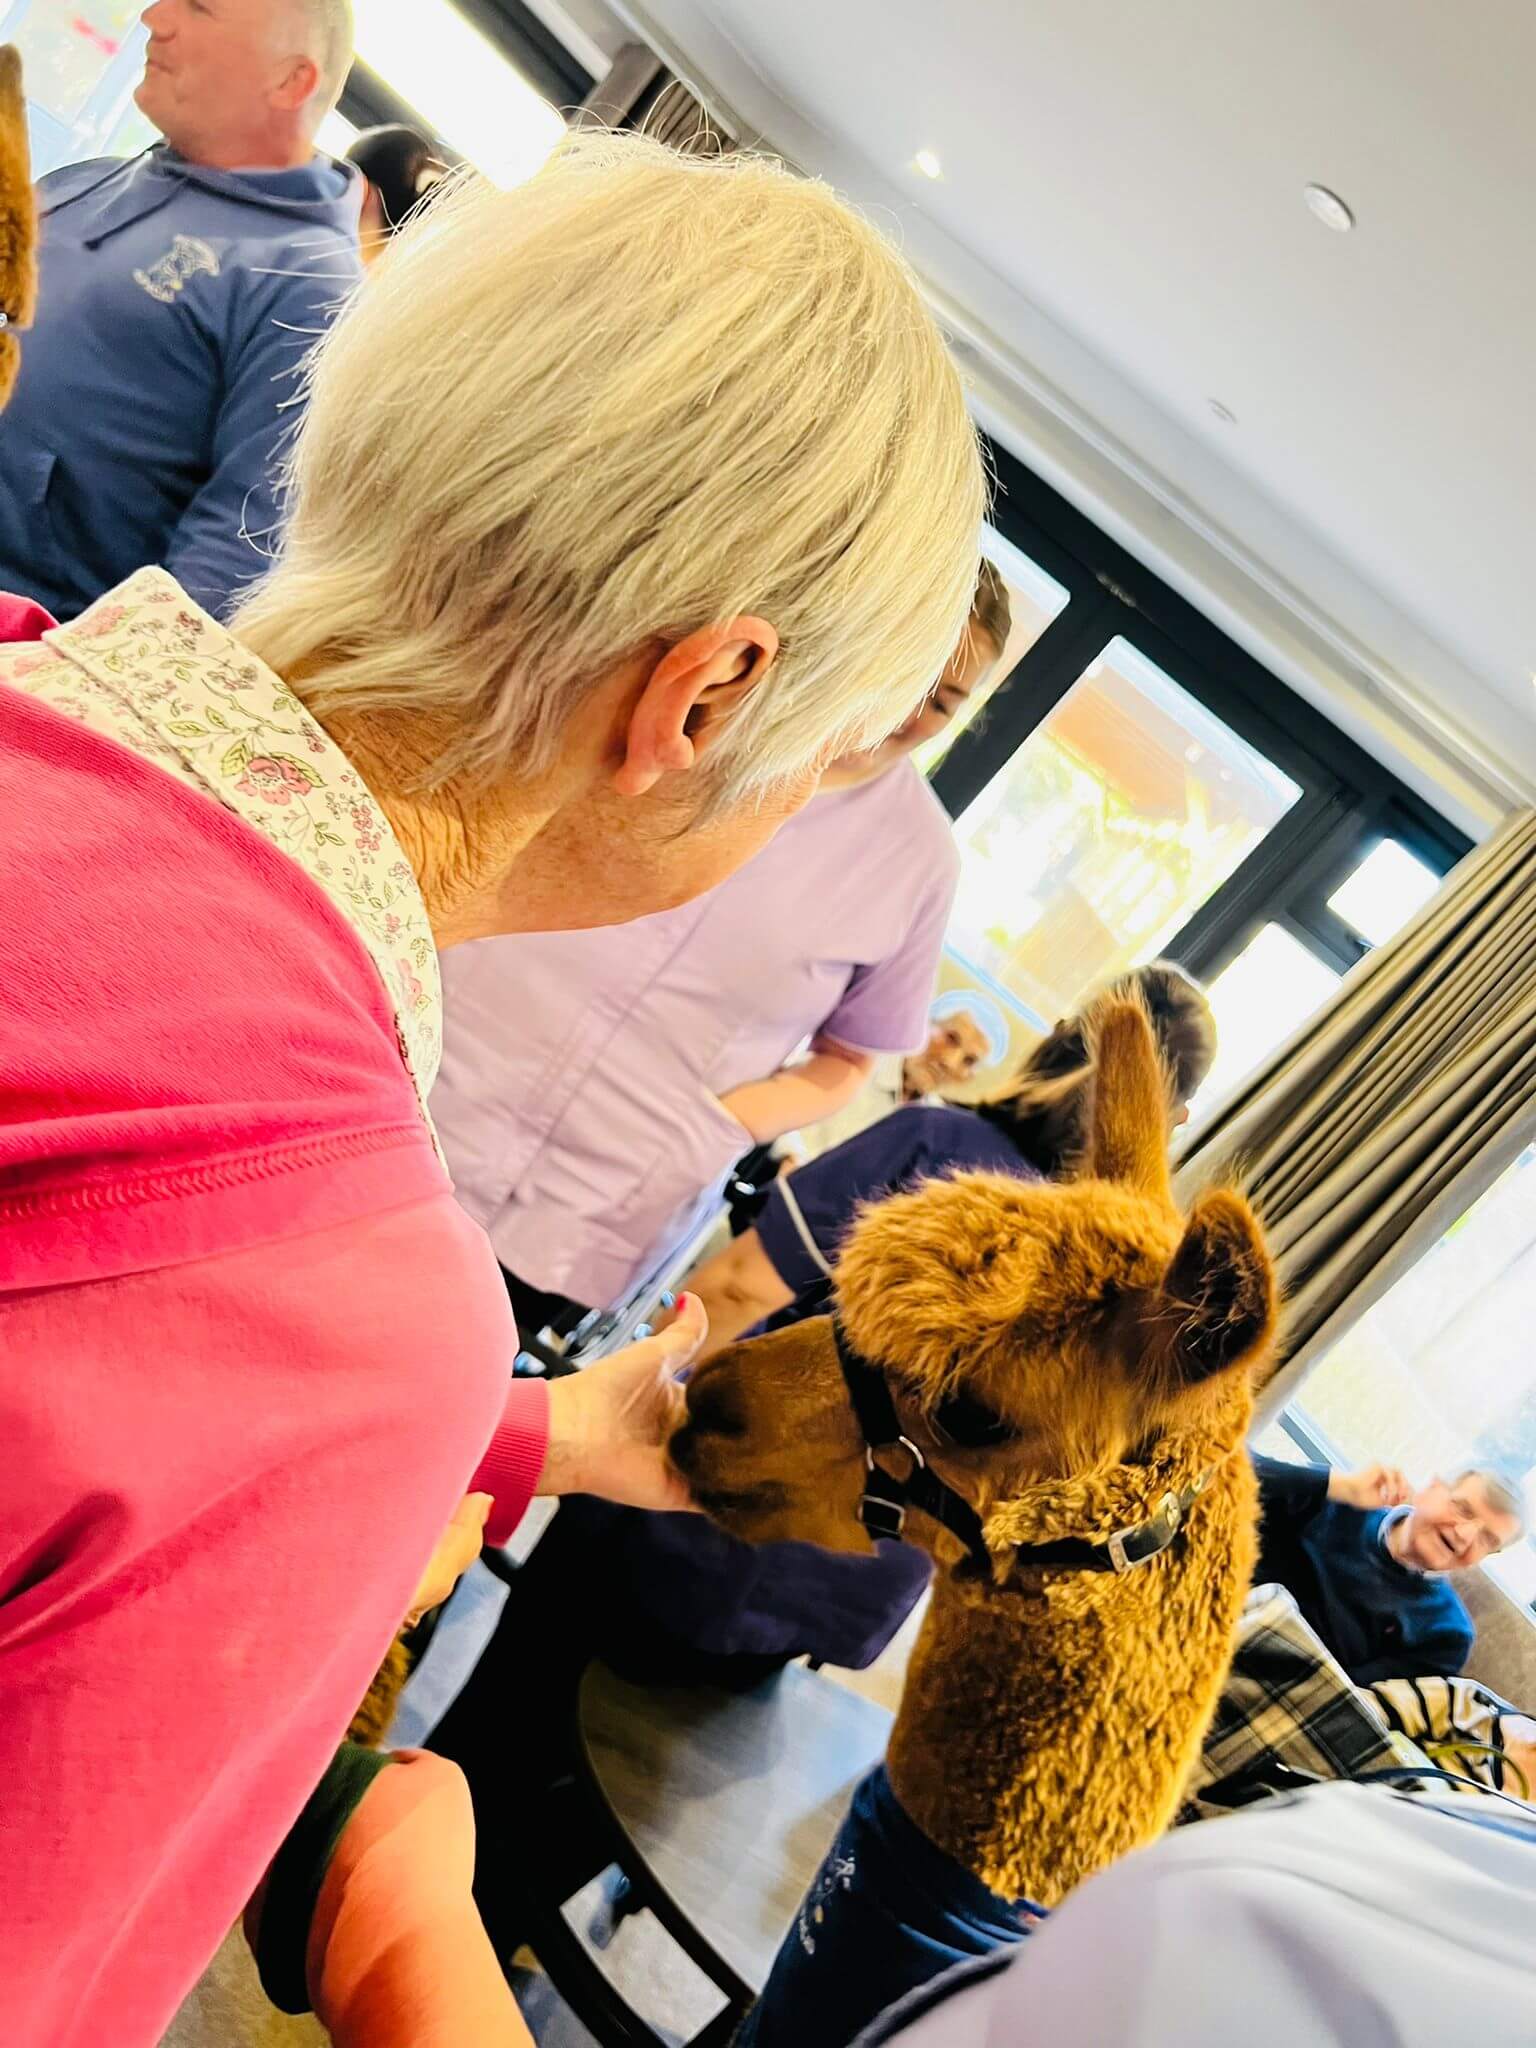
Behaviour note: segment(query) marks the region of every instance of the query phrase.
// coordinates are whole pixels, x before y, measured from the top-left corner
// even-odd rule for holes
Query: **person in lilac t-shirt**
[[[461,947],[444,962],[447,1028],[441,1072],[431,1105],[461,1203],[491,1237],[524,1332],[617,1301],[706,1216],[734,1162],[754,1148],[843,1107],[865,1083],[879,1055],[912,1051],[925,1042],[936,966],[959,869],[948,818],[907,756],[948,722],[993,668],[1008,632],[1006,588],[984,562],[969,630],[928,701],[881,749],[833,764],[816,799],[737,875],[693,903],[616,928],[517,936]]]

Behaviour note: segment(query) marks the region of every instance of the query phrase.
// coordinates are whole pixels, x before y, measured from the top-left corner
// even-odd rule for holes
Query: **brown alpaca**
[[[12,45],[0,46],[0,314],[6,316],[0,326],[0,407],[6,402],[14,386],[20,363],[18,330],[30,324],[36,303],[36,214],[30,175],[26,116],[19,53]]]
[[[1112,999],[1095,1019],[1096,1094],[1084,1177],[1052,1186],[971,1174],[895,1197],[864,1214],[837,1269],[837,1309],[846,1350],[879,1370],[899,1418],[876,1468],[904,1482],[916,1463],[893,1437],[917,1447],[929,1474],[976,1511],[972,1546],[926,1511],[909,1512],[904,1533],[938,1562],[933,1601],[909,1672],[886,1763],[897,1800],[930,1839],[1000,1896],[1053,1904],[1082,1879],[1167,1827],[1217,1698],[1256,1553],[1257,1488],[1244,1449],[1253,1374],[1275,1331],[1274,1278],[1255,1218],[1235,1193],[1205,1193],[1183,1217],[1173,1201],[1167,1165],[1168,1099],[1146,1015],[1137,1003]],[[872,1547],[859,1515],[871,1472],[830,1317],[728,1349],[696,1371],[674,1455],[706,1510],[729,1532],[756,1542],[796,1538],[855,1553]],[[1166,1549],[1128,1570],[1081,1568],[1117,1531],[1151,1522],[1168,1494],[1182,1497],[1181,1528]],[[1065,1540],[1071,1562],[1032,1560],[1028,1548]]]

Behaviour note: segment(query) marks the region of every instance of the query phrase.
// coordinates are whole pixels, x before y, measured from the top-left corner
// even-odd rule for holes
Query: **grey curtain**
[[[1205,1123],[1193,1132],[1179,1164],[1178,1185],[1184,1199],[1210,1181],[1235,1177],[1253,1199],[1266,1225],[1287,1295],[1281,1369],[1267,1387],[1261,1410],[1269,1416],[1288,1399],[1311,1365],[1421,1256],[1536,1135],[1536,813],[1521,812],[1463,862],[1408,928],[1357,966],[1327,1005]]]

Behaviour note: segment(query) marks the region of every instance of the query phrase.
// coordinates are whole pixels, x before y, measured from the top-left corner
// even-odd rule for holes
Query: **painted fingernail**
[[[650,1338],[654,1334],[652,1326],[646,1323],[637,1324],[634,1334],[635,1340],[639,1341]]]
[[[660,1299],[662,1308],[669,1310],[676,1306],[677,1297],[672,1290],[664,1290]]]

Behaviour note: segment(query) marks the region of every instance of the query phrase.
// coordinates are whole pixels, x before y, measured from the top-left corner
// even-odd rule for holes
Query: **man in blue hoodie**
[[[15,395],[0,425],[0,588],[25,595],[67,620],[140,565],[163,564],[206,609],[220,614],[265,565],[278,525],[275,468],[297,421],[302,357],[360,273],[356,233],[362,181],[354,170],[315,153],[314,133],[340,92],[351,58],[351,0],[154,0],[143,15],[150,32],[145,75],[134,97],[166,140],[131,161],[97,160],[59,170],[38,186],[43,241],[38,312]]]

